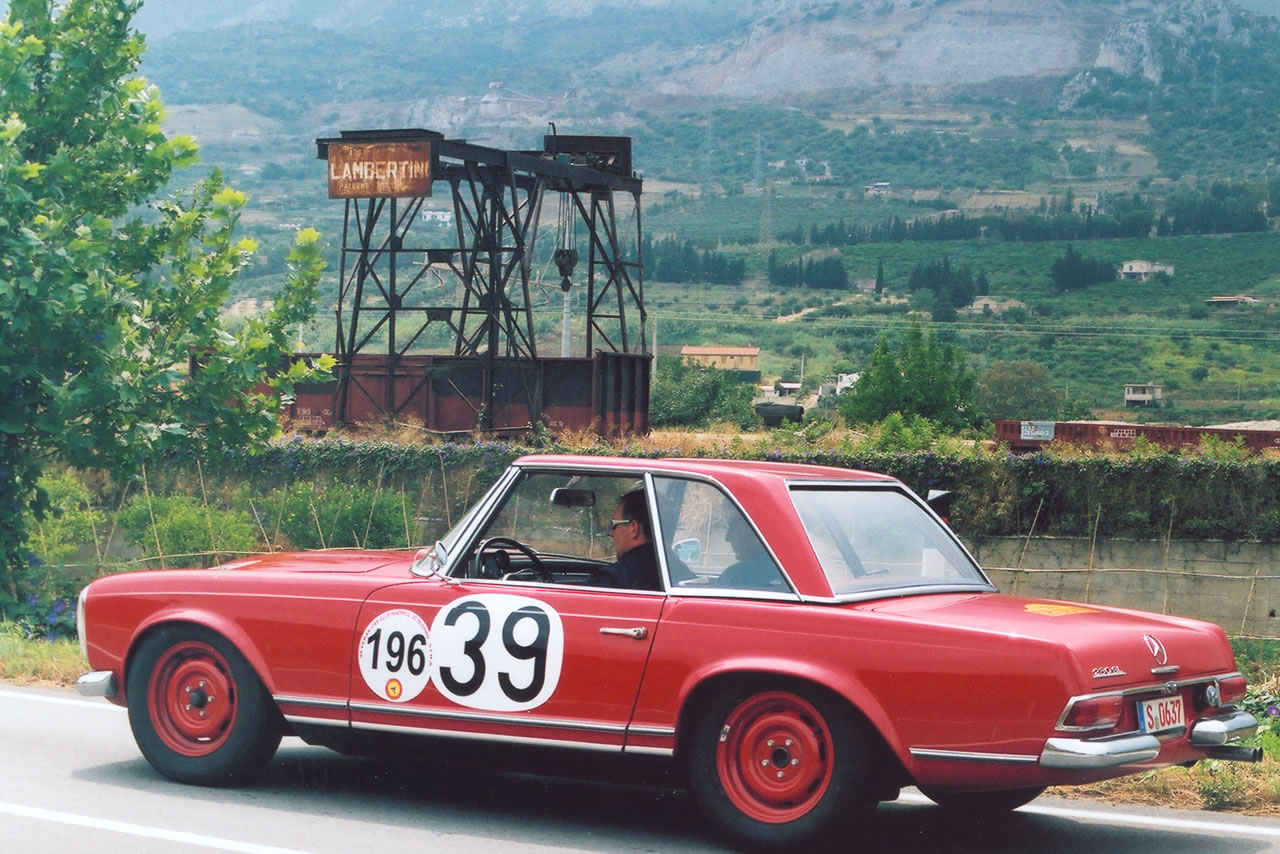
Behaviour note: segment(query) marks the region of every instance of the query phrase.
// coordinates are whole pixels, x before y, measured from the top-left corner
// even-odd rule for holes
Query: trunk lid
[[[927,595],[861,604],[869,611],[928,623],[988,632],[1010,639],[1030,638],[1067,648],[1081,665],[1082,684],[1095,691],[1234,671],[1234,656],[1224,632],[1216,625],[1195,620],[1098,605],[1011,596],[997,593]]]

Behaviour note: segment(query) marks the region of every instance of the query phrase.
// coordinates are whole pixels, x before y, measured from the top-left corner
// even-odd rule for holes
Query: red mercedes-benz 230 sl
[[[839,838],[903,785],[915,785],[940,804],[973,811],[1012,810],[1052,785],[1081,783],[1209,758],[1257,760],[1257,751],[1230,743],[1256,732],[1257,720],[1235,707],[1246,691],[1224,632],[1204,622],[1114,608],[1000,595],[945,523],[901,482],[881,475],[820,466],[734,461],[531,456],[519,460],[434,547],[417,552],[332,551],[258,556],[207,569],[146,571],[102,578],[87,587],[79,601],[80,639],[92,668],[78,689],[125,706],[141,753],[161,774],[184,783],[220,785],[243,781],[269,761],[285,733],[348,751],[403,735],[544,746],[549,768],[572,751],[669,757],[714,825],[738,843],[784,845]]]

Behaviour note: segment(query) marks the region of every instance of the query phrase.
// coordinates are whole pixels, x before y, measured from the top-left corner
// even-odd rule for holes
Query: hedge
[[[755,445],[735,438],[685,447],[664,447],[642,439],[620,445],[543,442],[541,447],[493,441],[445,444],[292,439],[256,449],[198,458],[175,456],[151,462],[137,481],[115,484],[100,474],[80,473],[83,489],[74,488],[65,470],[48,474],[62,482],[49,492],[63,503],[37,529],[31,568],[14,586],[27,592],[19,602],[0,595],[0,619],[16,620],[34,636],[69,633],[75,592],[95,574],[139,567],[210,564],[243,552],[315,547],[412,548],[433,541],[459,519],[514,459],[529,452],[645,457],[692,456],[801,462],[881,472],[900,478],[921,496],[935,488],[954,492],[950,523],[960,536],[1021,535],[1097,536],[1103,538],[1280,541],[1280,459],[1229,454],[1183,455],[1145,450],[1124,456],[1053,452],[1017,456],[976,445],[944,444],[941,450],[898,452],[876,450],[874,441],[821,447],[800,431]],[[93,541],[72,548],[91,529]]]

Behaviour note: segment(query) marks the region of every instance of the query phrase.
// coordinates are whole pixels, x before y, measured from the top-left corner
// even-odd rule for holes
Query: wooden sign
[[[329,198],[397,197],[430,196],[433,178],[431,142],[423,140],[410,142],[334,143],[327,148]]]

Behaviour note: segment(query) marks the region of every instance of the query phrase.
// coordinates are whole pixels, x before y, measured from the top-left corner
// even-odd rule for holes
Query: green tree
[[[101,467],[126,477],[154,453],[181,446],[193,450],[242,444],[273,433],[281,397],[308,371],[301,364],[262,383],[291,350],[295,327],[310,319],[322,264],[314,230],[302,232],[289,259],[295,271],[268,314],[229,334],[218,317],[233,280],[257,249],[252,240],[237,240],[233,231],[245,196],[224,186],[217,172],[179,197],[157,199],[174,171],[197,161],[194,141],[162,134],[159,94],[135,74],[143,51],[143,38],[130,28],[137,0],[12,0],[0,24],[0,217],[0,507],[0,612],[22,596],[36,561],[27,546],[31,525],[41,519],[50,501],[38,478],[54,458],[79,467]],[[193,357],[202,367],[188,377],[185,368]]]
[[[881,420],[890,413],[903,411],[906,404],[901,376],[896,357],[887,337],[882,335],[878,340],[866,368],[861,373],[855,385],[841,397],[838,409],[841,416],[849,425],[866,424]]]
[[[685,363],[681,358],[664,358],[658,359],[651,387],[649,412],[653,426],[701,427],[714,422],[729,422],[745,429],[759,427],[759,419],[752,406],[754,391],[752,385],[735,382],[729,372],[712,367]]]
[[[1116,266],[1113,262],[1088,258],[1068,243],[1063,256],[1055,259],[1051,268],[1051,276],[1055,292],[1062,292],[1100,282],[1113,281],[1116,277]]]
[[[841,397],[839,412],[848,424],[867,424],[880,421],[893,413],[921,416],[946,429],[956,431],[976,425],[981,421],[976,402],[976,377],[965,367],[963,356],[954,346],[941,344],[933,331],[926,335],[919,322],[913,322],[905,334],[896,353],[884,335],[879,339],[868,364],[853,388]]]
[[[977,400],[985,413],[993,419],[1055,419],[1059,416],[1065,397],[1054,385],[1049,369],[1041,363],[1030,360],[1021,359],[1008,361],[999,360],[991,363],[983,373],[978,384]]]

